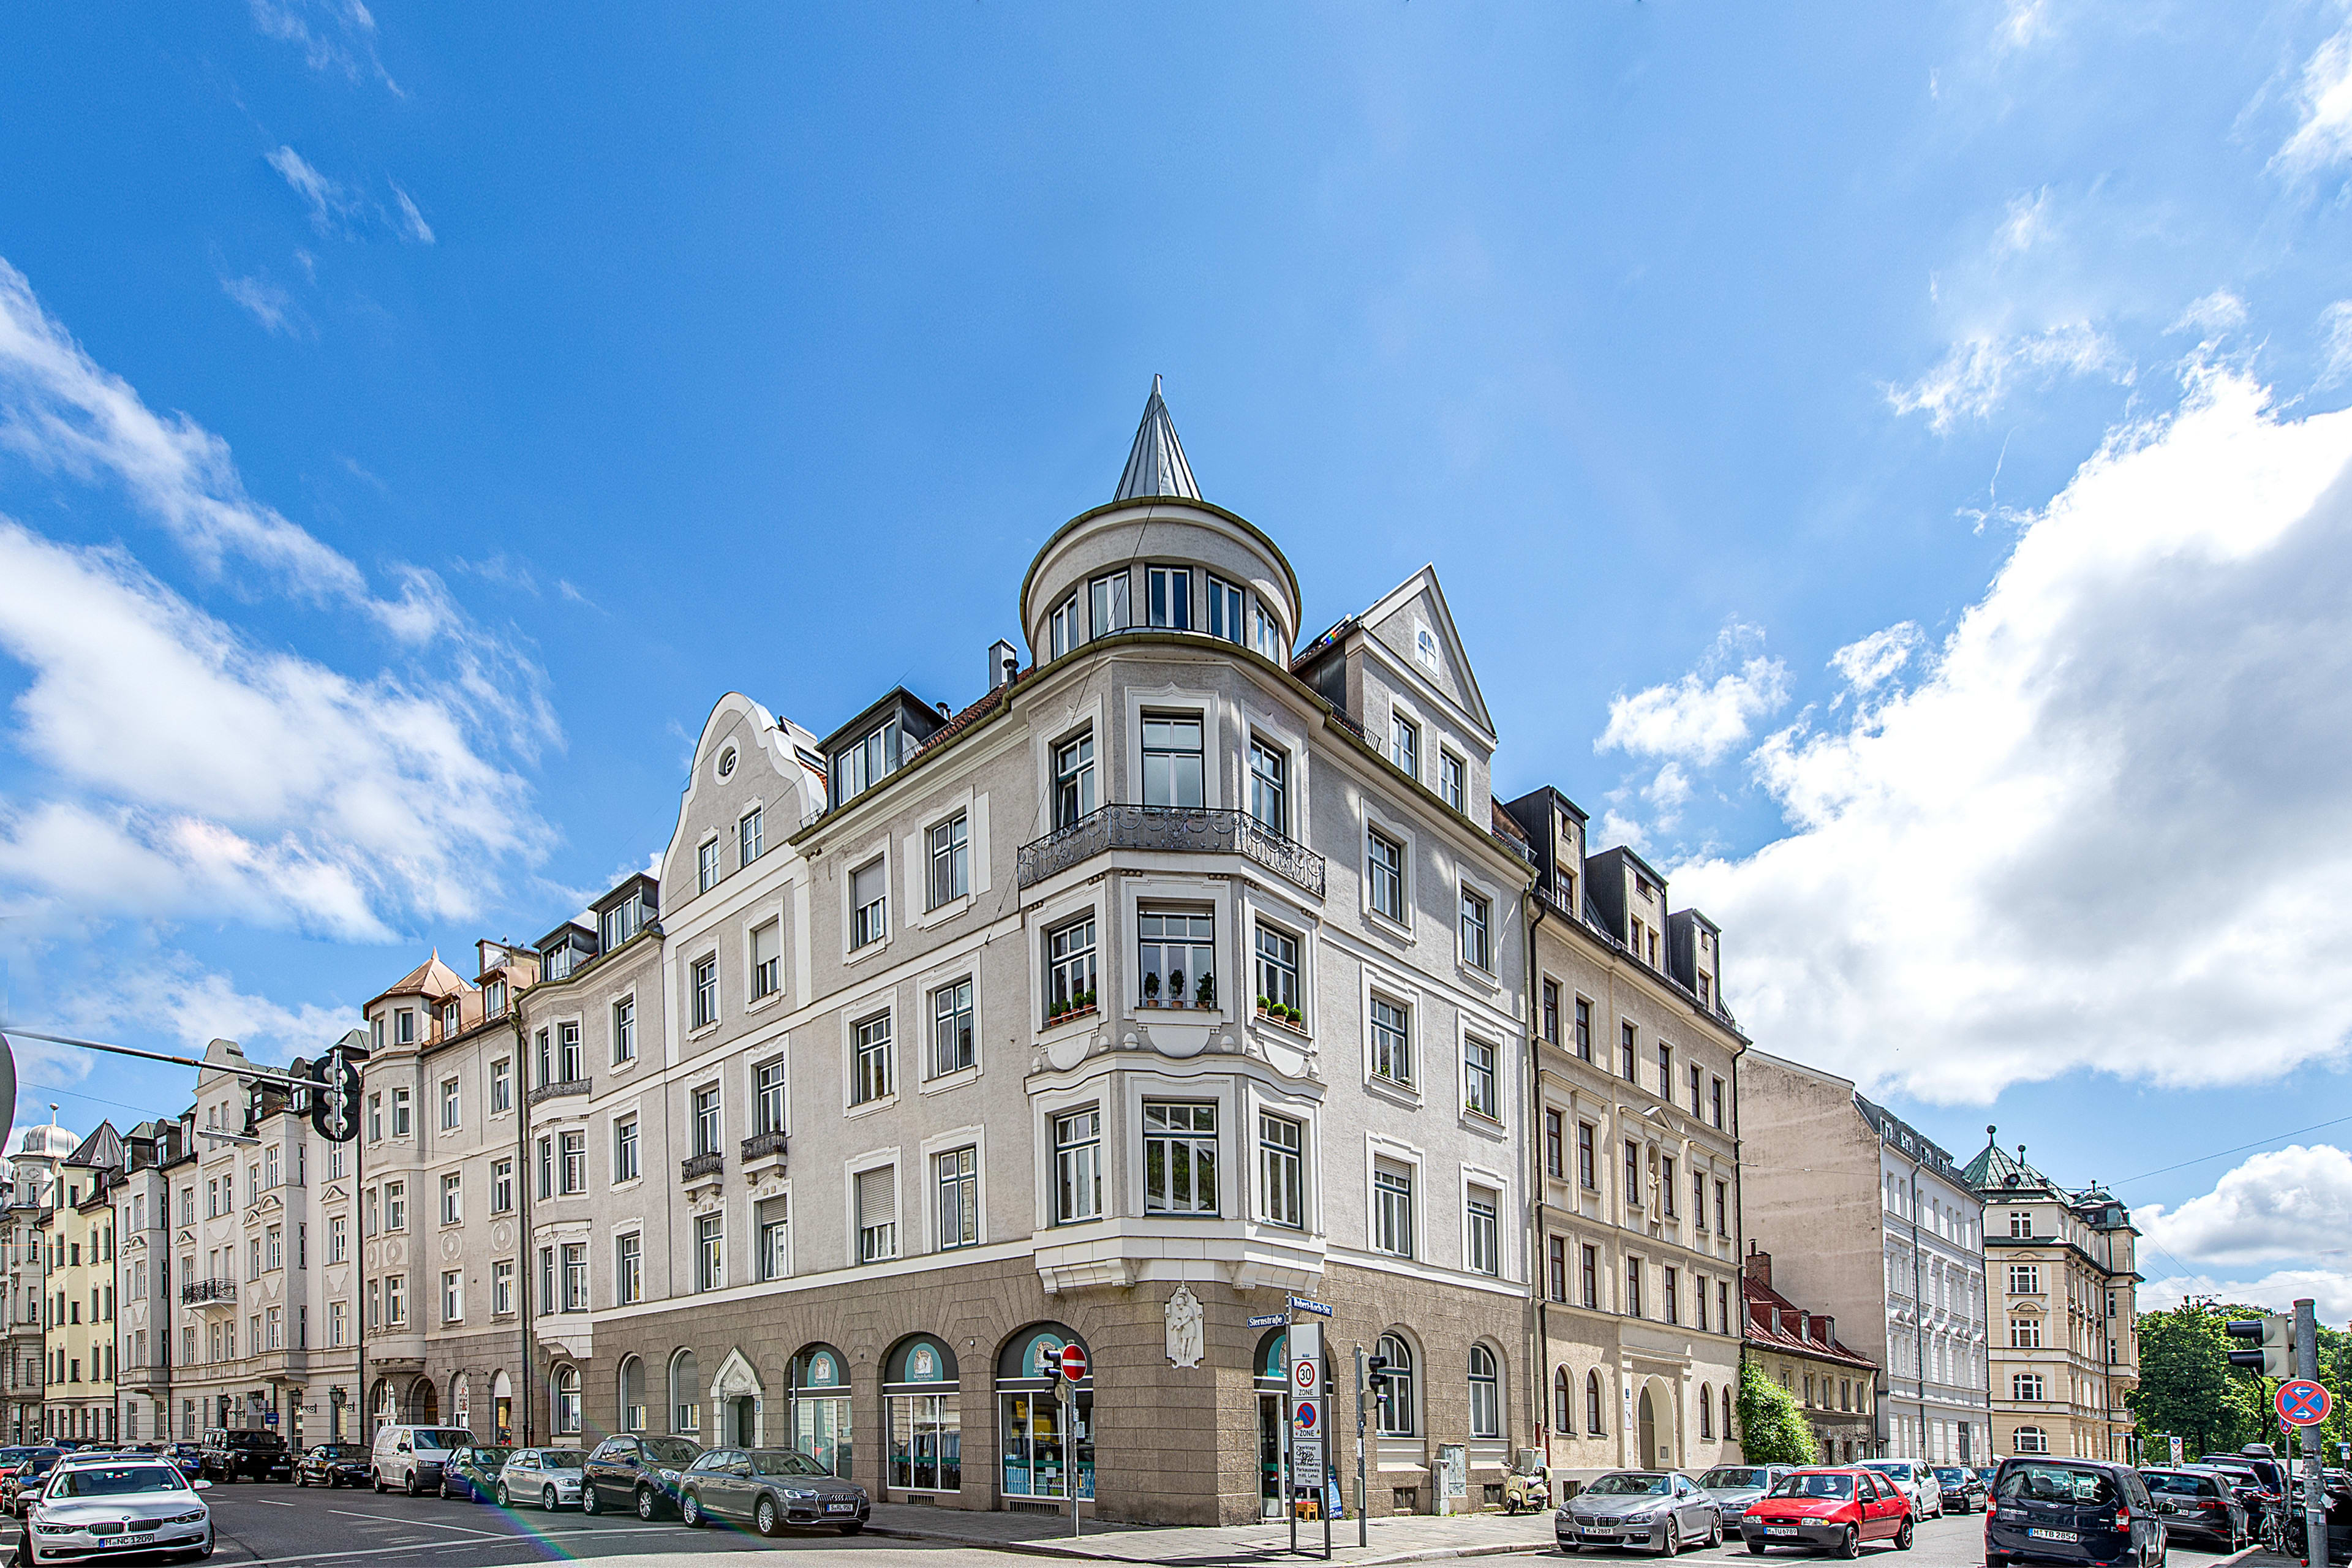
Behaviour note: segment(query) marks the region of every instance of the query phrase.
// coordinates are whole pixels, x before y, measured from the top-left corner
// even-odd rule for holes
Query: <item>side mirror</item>
[[[205,1479],[199,1478],[192,1482],[193,1489],[199,1490],[211,1489],[214,1483]]]

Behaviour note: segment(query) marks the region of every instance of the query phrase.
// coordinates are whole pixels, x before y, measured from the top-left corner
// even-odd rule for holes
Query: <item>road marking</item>
[[[269,1506],[277,1506],[291,1508],[298,1506],[290,1501],[263,1498],[254,1498],[247,1500],[266,1504]]]
[[[378,1555],[391,1551],[412,1552],[448,1549],[454,1542],[432,1542],[418,1546],[380,1545],[365,1550],[249,1559],[252,1568],[281,1568],[287,1564],[330,1562],[359,1557]],[[663,1534],[676,1533],[674,1525],[615,1527],[538,1532],[534,1534],[489,1536],[493,1539],[524,1544],[553,1536]],[[535,1563],[519,1564],[516,1568],[542,1568],[543,1559]]]
[[[331,1510],[343,1517],[385,1522],[404,1527],[420,1527],[455,1531],[488,1539],[509,1539],[508,1532],[486,1531],[460,1525],[442,1523],[435,1521],[400,1516],[387,1516],[335,1510]]]

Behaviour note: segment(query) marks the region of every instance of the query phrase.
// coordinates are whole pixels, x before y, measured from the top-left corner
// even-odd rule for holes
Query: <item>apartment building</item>
[[[44,1341],[49,1377],[45,1402],[46,1432],[52,1439],[110,1440],[119,1436],[113,1388],[115,1305],[112,1186],[124,1159],[121,1139],[109,1122],[103,1122],[59,1163],[53,1205],[47,1215],[47,1313]]]
[[[1877,1369],[1867,1358],[1839,1342],[1834,1316],[1807,1310],[1774,1289],[1771,1255],[1751,1246],[1744,1258],[1741,1288],[1744,1303],[1742,1332],[1744,1352],[1796,1400],[1814,1436],[1822,1464],[1843,1464],[1872,1457],[1876,1447],[1874,1397]]]
[[[169,1437],[173,1309],[171,1294],[170,1168],[180,1162],[186,1151],[186,1130],[178,1119],[157,1119],[137,1124],[122,1137],[122,1165],[111,1193],[117,1248],[114,1277],[119,1294],[115,1345],[118,1361],[115,1380],[121,1436],[128,1442]]]
[[[1666,879],[1629,847],[1586,854],[1587,815],[1558,789],[1542,788],[1506,808],[1531,847],[1536,871],[1529,978],[1536,1082],[1528,1146],[1530,1228],[1538,1256],[1533,1335],[1542,1352],[1528,1393],[1551,1466],[1582,1479],[1618,1467],[1703,1468],[1738,1455],[1731,1420],[1742,1336],[1737,1087],[1746,1040],[1722,1001],[1718,928],[1695,910],[1668,911]]]
[[[21,1136],[18,1153],[9,1164],[8,1203],[4,1224],[8,1280],[5,1384],[8,1438],[11,1443],[37,1442],[47,1435],[47,1300],[48,1216],[57,1198],[59,1163],[77,1149],[82,1140],[54,1123],[50,1124],[27,1128]]]
[[[2138,1437],[2126,1397],[2137,1384],[2136,1231],[2127,1209],[2100,1186],[2064,1189],[2026,1163],[2022,1144],[2013,1157],[1997,1145],[1997,1127],[1987,1126],[1988,1142],[1962,1173],[1986,1207],[1988,1274],[1997,1302],[1990,1353],[1991,1402],[1997,1453],[2065,1455],[2139,1462]]]
[[[1740,1088],[1741,1161],[1748,1234],[1777,1258],[1775,1272],[1791,1298],[1824,1307],[1846,1328],[1846,1342],[1882,1369],[1875,1401],[1880,1456],[1943,1463],[1983,1463],[1992,1453],[1983,1204],[1948,1152],[1834,1075],[1751,1049],[1744,1058]]]

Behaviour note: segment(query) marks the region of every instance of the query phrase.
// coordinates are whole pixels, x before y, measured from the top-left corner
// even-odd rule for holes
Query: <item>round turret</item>
[[[68,1156],[80,1143],[80,1136],[54,1124],[44,1124],[26,1128],[20,1142],[18,1156],[54,1160]]]

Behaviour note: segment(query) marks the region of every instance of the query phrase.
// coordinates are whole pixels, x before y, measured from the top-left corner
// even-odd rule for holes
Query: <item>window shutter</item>
[[[861,1173],[856,1176],[856,1201],[859,1225],[863,1228],[896,1223],[895,1168],[885,1168]]]
[[[877,900],[882,896],[883,868],[881,863],[877,861],[853,873],[852,879],[852,909],[861,908]]]

